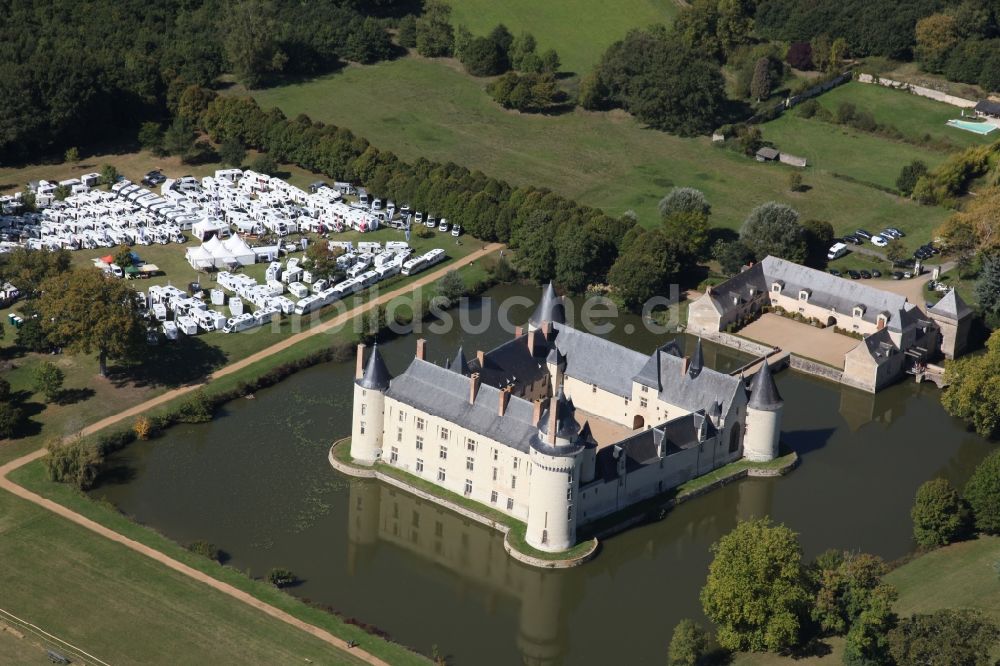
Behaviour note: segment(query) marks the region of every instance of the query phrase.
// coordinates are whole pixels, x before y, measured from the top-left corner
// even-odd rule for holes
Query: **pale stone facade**
[[[691,358],[682,357],[676,343],[665,344],[646,356],[563,324],[561,300],[549,286],[526,331],[519,331],[511,341],[468,361],[461,349],[447,368],[426,361],[422,339],[412,364],[399,376],[391,378],[376,347],[365,362],[365,347],[359,345],[351,451],[355,461],[369,464],[378,460],[527,523],[527,543],[542,550],[561,551],[577,543],[577,527],[663,492],[743,456],[744,436],[749,423],[755,436],[754,459],[776,457],[780,425],[780,398],[769,372],[750,390],[763,397],[755,403],[743,380],[705,368],[700,342]]]
[[[759,314],[764,307],[778,308],[861,337],[860,342],[843,356],[842,382],[874,393],[899,379],[914,365],[925,362],[939,353],[950,359],[964,350],[972,314],[954,292],[950,292],[940,303],[926,313],[902,296],[770,256],[707,292],[689,306],[688,331],[694,333],[717,333]]]

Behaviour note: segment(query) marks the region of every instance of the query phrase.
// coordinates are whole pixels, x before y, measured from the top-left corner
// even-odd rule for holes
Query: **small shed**
[[[973,109],[978,117],[987,117],[996,119],[1000,119],[1000,102],[989,100],[979,100]]]
[[[780,154],[778,150],[771,147],[761,147],[756,153],[756,160],[760,162],[770,161],[774,161],[779,158]]]

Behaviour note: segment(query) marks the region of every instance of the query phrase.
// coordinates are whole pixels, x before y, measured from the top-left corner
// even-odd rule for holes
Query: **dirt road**
[[[232,586],[180,562],[157,550],[122,535],[67,508],[32,492],[10,481],[7,477],[11,472],[44,456],[45,450],[39,449],[0,466],[0,488],[50,511],[83,527],[159,562],[170,568],[264,612],[368,663],[382,665],[386,663],[357,646],[351,649],[345,641],[316,626],[303,621]],[[469,264],[476,260],[504,248],[502,244],[491,244],[449,265],[432,272],[333,318],[287,338],[265,349],[219,369],[202,382],[173,389],[140,404],[91,424],[81,431],[83,435],[92,434],[116,423],[148,411],[177,397],[196,390],[213,380],[233,373],[308,338],[341,326],[353,318],[417,288],[431,284],[447,272]]]

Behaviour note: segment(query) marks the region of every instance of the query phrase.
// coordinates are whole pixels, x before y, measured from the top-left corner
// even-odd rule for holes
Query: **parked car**
[[[896,237],[905,237],[906,235],[904,232],[897,228],[893,227],[888,227],[887,230],[892,232],[898,236]]]
[[[886,247],[890,241],[884,237],[880,235],[875,235],[870,239],[872,244],[878,247]]]
[[[830,274],[837,277],[841,277],[842,275],[841,271],[832,268],[828,270]]]
[[[906,279],[910,279],[913,277],[913,273],[910,271],[907,271],[903,272],[903,278]]]
[[[892,274],[892,279],[896,280],[900,280],[903,279],[904,275],[902,272],[898,271],[894,271]]]
[[[861,270],[860,273],[861,278],[866,279],[870,279],[872,278],[872,274],[867,270]]]
[[[872,277],[874,278],[878,278],[882,277],[882,273],[878,270],[874,268],[871,272]]]
[[[438,230],[442,232],[449,232],[449,225],[446,219],[442,218],[438,226]]]
[[[863,229],[858,229],[854,235],[866,239],[871,239],[873,234]]]
[[[461,225],[456,224],[452,227],[451,234],[454,238],[460,236],[461,232]]]
[[[862,239],[854,235],[846,235],[843,240],[850,243],[857,245],[861,245],[863,243]]]
[[[852,279],[859,279],[861,276],[859,272],[854,270],[848,270],[847,272],[848,276]]]

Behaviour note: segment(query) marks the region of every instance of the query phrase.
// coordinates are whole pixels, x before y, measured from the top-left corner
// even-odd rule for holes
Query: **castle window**
[[[397,428],[397,442],[401,442],[403,439],[403,429],[401,428]]]
[[[423,437],[418,435],[415,439],[416,447],[417,450],[422,450],[423,448]]]
[[[512,489],[516,488],[516,476],[511,475],[513,476],[511,478],[511,482],[510,486]]]
[[[567,520],[572,520],[573,516],[573,507],[569,506],[567,510]]]
[[[390,463],[396,463],[398,460],[398,447],[391,447],[390,458]]]
[[[439,449],[439,458],[442,459],[447,459],[447,448],[444,446],[440,446]]]
[[[642,385],[641,388],[641,392],[643,393],[647,393],[648,391],[648,387],[644,385]]]
[[[362,403],[361,406],[361,415],[366,415],[366,409],[367,405],[364,403]]]
[[[450,432],[448,428],[441,427],[440,430],[440,438],[443,440],[448,440],[450,435]]]
[[[507,501],[507,510],[513,510],[514,505],[514,501],[513,498],[508,498]]]
[[[515,457],[513,459],[513,469],[517,471],[519,464],[519,458]]]
[[[596,384],[592,384],[592,393],[596,393],[597,391],[597,386]]]
[[[496,461],[498,460],[498,449],[493,448],[493,460]]]
[[[647,398],[641,398],[640,401],[640,408],[644,408],[648,407],[648,402]]]
[[[424,468],[424,465],[423,460],[418,458],[417,460],[416,458],[416,470],[418,473],[422,473]]]
[[[438,471],[437,478],[438,482],[444,482],[446,478],[445,468],[439,468]]]
[[[474,461],[473,457],[467,457],[466,462],[466,466],[467,470],[472,471],[473,471],[474,467]]]
[[[468,450],[474,452],[476,449],[476,441],[472,439],[468,439],[466,440],[467,448]]]
[[[572,486],[571,486],[567,488],[567,500],[571,500],[572,498]]]
[[[547,531],[548,530],[543,530],[542,535],[541,542],[544,544],[548,542]]]
[[[493,467],[492,474],[492,478],[495,482],[496,481],[498,477],[498,469],[497,467]]]
[[[359,422],[359,434],[364,435],[366,429],[366,425],[364,421]]]
[[[467,495],[471,495],[472,491],[472,481],[468,479],[465,481],[465,485],[464,494]]]
[[[572,484],[574,476],[574,471],[571,469],[568,474],[568,481],[571,485]]]
[[[498,495],[497,491],[492,491],[491,493],[490,502],[494,504],[496,504],[497,503]]]
[[[799,300],[802,301],[808,301],[809,295],[810,295],[808,290],[803,289],[799,291]]]
[[[415,418],[416,424],[416,429],[421,431],[424,430],[425,426],[425,422],[423,418],[419,417]]]
[[[399,421],[401,422],[405,422],[406,418],[406,414],[404,411],[400,411],[399,414]]]

